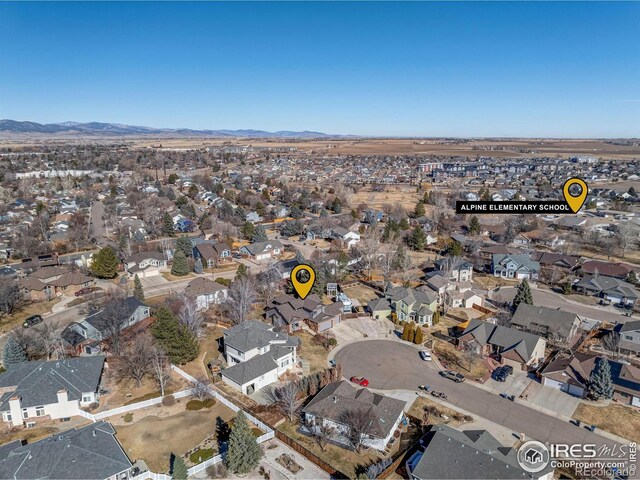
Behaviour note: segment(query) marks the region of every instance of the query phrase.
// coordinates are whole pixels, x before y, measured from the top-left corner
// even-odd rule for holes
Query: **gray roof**
[[[371,410],[374,420],[367,433],[378,438],[386,438],[398,419],[403,413],[406,402],[373,392],[365,388],[357,388],[343,380],[326,385],[303,409],[303,413],[307,413],[339,423],[343,423],[341,417],[345,412],[353,410]]]
[[[387,295],[393,303],[400,301],[403,301],[409,305],[413,305],[413,310],[417,312],[423,304],[429,305],[437,301],[439,295],[434,291],[427,291],[399,286],[400,287],[395,287],[388,290]]]
[[[499,266],[504,268],[510,261],[512,261],[517,264],[517,270],[528,270],[534,272],[539,272],[540,268],[539,262],[533,261],[527,254],[492,254],[492,261],[494,269]]]
[[[531,474],[524,471],[519,465],[517,459],[517,451],[509,447],[505,447],[486,430],[471,430],[459,431],[445,425],[433,425],[423,439],[425,447],[422,455],[412,471],[412,475],[416,478],[425,480],[430,479],[506,479],[531,478]],[[553,470],[550,465],[544,470],[536,474],[538,478]]]
[[[290,349],[275,346],[271,346],[269,351],[261,355],[257,355],[246,361],[234,365],[221,371],[221,375],[230,379],[239,385],[243,385],[249,382],[276,369],[278,365],[276,361],[290,353]]]
[[[510,350],[515,350],[522,359],[526,362],[530,360],[540,337],[530,333],[511,328],[493,324],[476,319],[472,319],[461,335],[463,336],[469,334],[481,345],[489,344],[501,347],[502,353],[505,353]]]
[[[125,263],[131,263],[135,262],[136,264],[148,259],[154,259],[160,261],[164,261],[165,259],[163,252],[153,251],[144,251],[142,252],[134,253],[125,259]]]
[[[16,445],[9,452],[5,452],[0,462],[0,478],[25,479],[106,479],[131,468],[132,464],[116,439],[113,427],[108,422],[98,422],[75,430],[69,430],[27,445]]]
[[[640,320],[636,320],[634,321],[630,321],[623,324],[621,326],[619,330],[621,332],[626,332],[640,330]]]
[[[267,251],[267,247],[276,248],[282,249],[283,247],[282,243],[278,240],[269,240],[267,241],[259,242],[250,244],[243,247],[242,248],[247,250],[251,255],[256,255]]]
[[[638,293],[634,286],[631,284],[613,277],[597,275],[589,275],[586,276],[576,283],[576,287],[584,288],[595,292],[625,297],[632,300],[638,299]]]
[[[532,331],[538,331],[545,334],[548,332],[556,332],[566,339],[568,337],[574,324],[580,321],[578,317],[575,313],[567,312],[562,310],[530,305],[524,303],[520,303],[510,323]]]
[[[241,352],[247,352],[255,348],[263,347],[272,344],[279,344],[290,347],[298,346],[300,342],[299,337],[290,337],[284,333],[274,332],[273,327],[259,321],[251,320],[237,325],[229,329],[224,332],[224,344],[230,346]]]
[[[80,400],[83,393],[97,392],[105,358],[104,356],[88,356],[52,361],[34,361],[26,362],[13,366],[8,370],[0,375],[0,389],[11,389],[0,397],[0,411],[9,411],[9,399],[14,396],[20,396],[22,407],[31,407],[57,403],[57,393],[61,390],[67,390],[69,400]]]
[[[110,320],[107,316],[108,314],[107,310],[102,310],[85,318],[85,322],[92,326],[102,333],[105,333],[108,329]],[[135,297],[129,297],[123,300],[115,300],[123,303],[127,308],[122,310],[127,314],[127,318],[131,317],[138,308],[146,305]]]

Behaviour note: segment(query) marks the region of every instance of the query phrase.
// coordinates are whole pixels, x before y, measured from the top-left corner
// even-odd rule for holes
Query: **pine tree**
[[[135,274],[134,279],[134,285],[133,296],[137,299],[143,303],[145,299],[143,287],[141,282],[137,274]]]
[[[568,280],[562,284],[562,293],[565,295],[570,295],[572,292],[572,284],[570,280]]]
[[[408,244],[411,249],[418,251],[423,250],[426,244],[427,238],[425,233],[421,226],[417,225],[414,229],[411,234],[408,238]]]
[[[423,333],[423,331],[421,327],[417,325],[414,337],[414,343],[420,345],[424,342]]]
[[[414,341],[415,333],[414,324],[412,323],[411,322],[408,326],[408,330],[407,341],[411,343],[415,342]]]
[[[165,211],[163,215],[163,220],[162,231],[163,235],[171,237],[173,237],[175,232],[174,228],[174,224],[172,219],[168,212]]]
[[[108,246],[101,249],[92,257],[91,270],[96,277],[104,279],[111,279],[116,276],[119,264],[119,261],[115,251],[110,247]]]
[[[225,460],[227,468],[232,472],[238,475],[246,475],[258,466],[263,453],[255,438],[243,412],[240,410],[234,420],[230,435],[227,454]]]
[[[516,294],[512,303],[512,307],[514,312],[522,302],[529,305],[533,305],[533,299],[531,290],[529,284],[525,278],[518,286]]]
[[[440,321],[440,313],[437,309],[433,314],[432,323],[434,326],[438,324]]]
[[[186,257],[188,257],[192,255],[192,247],[191,240],[185,234],[177,239],[176,248],[176,250],[179,250],[183,252]]]
[[[172,454],[172,467],[171,472],[173,480],[187,480],[188,476],[188,469],[182,457]]]
[[[469,232],[474,235],[479,233],[481,228],[479,220],[477,216],[473,216],[470,221],[469,228]]]
[[[258,225],[255,229],[253,235],[251,239],[252,243],[267,241],[268,239],[266,232],[263,226],[262,225]]]
[[[177,250],[175,254],[173,259],[173,263],[171,271],[171,274],[177,276],[184,276],[189,274],[189,268],[188,261],[185,255],[182,250]]]
[[[194,272],[198,274],[204,273],[203,272],[203,264],[200,258],[198,257],[195,262],[194,265]]]
[[[8,369],[12,366],[21,363],[26,362],[27,358],[25,353],[23,349],[12,336],[8,336],[7,341],[4,346],[2,363],[5,368]]]
[[[238,268],[236,272],[235,279],[236,281],[248,275],[248,269],[246,265],[241,263]]]
[[[464,251],[463,247],[461,243],[456,241],[453,241],[448,244],[446,251],[447,255],[452,256],[462,256],[464,252]]]
[[[199,352],[199,344],[194,334],[190,331],[188,327],[180,323],[168,307],[163,306],[155,313],[156,321],[152,328],[152,333],[169,358],[172,363],[179,364],[188,363],[197,357]]]
[[[409,336],[409,330],[411,327],[409,323],[405,323],[404,328],[403,326],[402,340],[407,341]]]
[[[426,211],[424,205],[425,204],[421,201],[419,201],[416,205],[414,211],[414,215],[417,217],[421,217],[425,215]]]
[[[591,372],[588,384],[588,393],[589,397],[595,400],[606,399],[611,399],[613,396],[613,388],[609,361],[601,357],[597,358],[595,367]]]

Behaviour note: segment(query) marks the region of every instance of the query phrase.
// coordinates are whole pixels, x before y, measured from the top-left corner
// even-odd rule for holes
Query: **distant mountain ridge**
[[[233,130],[224,129],[216,130],[199,130],[179,128],[174,129],[166,128],[155,128],[112,123],[91,122],[83,123],[70,121],[58,123],[42,124],[35,122],[4,119],[0,121],[0,133],[31,134],[58,134],[71,135],[116,136],[138,135],[173,136],[234,137],[293,138],[332,138],[341,137],[345,135],[335,135],[310,131],[281,131],[271,132],[251,129]]]

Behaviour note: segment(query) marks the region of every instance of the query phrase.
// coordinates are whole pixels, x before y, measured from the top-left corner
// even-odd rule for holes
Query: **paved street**
[[[601,308],[594,306],[585,305],[572,301],[561,295],[550,291],[532,288],[533,299],[535,305],[553,308],[561,308],[562,310],[575,313],[580,316],[601,321],[624,323],[634,320],[638,320],[638,317],[627,317],[617,312],[612,308]],[[497,293],[504,301],[511,302],[515,295],[516,287],[501,287]]]
[[[348,378],[354,375],[363,375],[369,380],[371,388],[386,390],[397,389],[417,390],[418,385],[425,384],[448,394],[448,403],[510,429],[516,434],[522,432],[528,436],[543,442],[564,443],[578,443],[591,442],[600,445],[606,443],[610,445],[615,442],[583,428],[574,426],[567,421],[556,418],[517,402],[506,400],[488,391],[470,384],[470,380],[457,384],[441,377],[433,364],[419,360],[418,348],[409,344],[384,340],[370,340],[347,345],[338,351],[335,360],[342,365],[344,377]]]

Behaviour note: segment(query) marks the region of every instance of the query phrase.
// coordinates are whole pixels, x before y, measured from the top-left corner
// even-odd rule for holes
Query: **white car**
[[[423,350],[424,351],[420,351],[419,354],[422,360],[425,361],[432,361],[431,354],[429,351]]]

